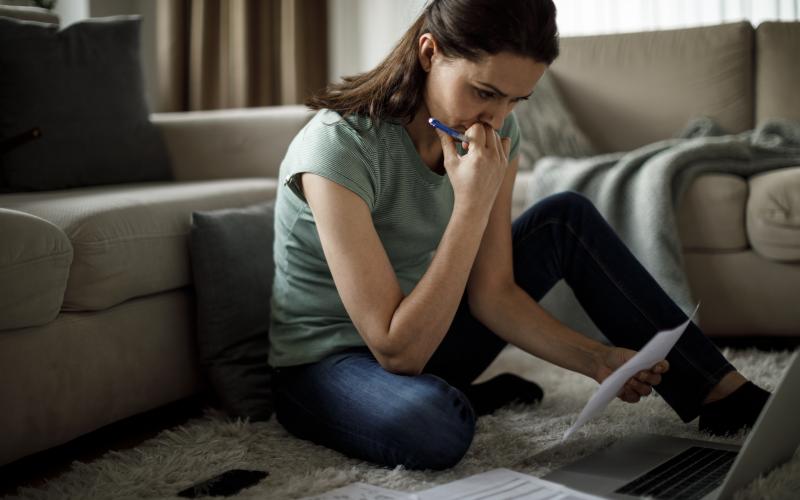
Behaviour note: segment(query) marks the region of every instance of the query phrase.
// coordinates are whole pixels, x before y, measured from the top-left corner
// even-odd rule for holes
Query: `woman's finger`
[[[498,150],[499,144],[499,137],[496,131],[488,124],[482,122],[486,136],[486,141],[487,147],[491,152],[496,153]]]
[[[485,148],[487,144],[487,135],[484,126],[483,122],[477,122],[470,126],[467,130],[465,134],[471,139],[471,145],[476,146],[480,148]]]
[[[435,130],[440,139],[444,157],[444,161],[445,165],[451,164],[452,160],[458,158],[455,141],[447,134],[436,128]]]
[[[624,401],[630,403],[635,403],[640,400],[640,396],[636,392],[629,388],[625,387],[619,397]]]
[[[662,360],[657,363],[653,366],[652,371],[656,373],[664,373],[668,371],[669,369],[669,362],[666,360]]]
[[[642,371],[637,374],[636,378],[640,381],[646,384],[653,385],[658,385],[661,381],[661,375],[652,371]]]
[[[499,144],[499,138],[496,131],[490,127],[486,125],[487,137],[487,145],[492,153],[499,156],[500,145]]]
[[[504,158],[508,159],[510,154],[511,142],[511,138],[507,137],[503,137],[505,138],[502,138],[502,143]]]
[[[636,393],[641,396],[647,396],[652,392],[652,388],[650,384],[643,383],[636,379],[632,377],[627,383],[628,387]]]

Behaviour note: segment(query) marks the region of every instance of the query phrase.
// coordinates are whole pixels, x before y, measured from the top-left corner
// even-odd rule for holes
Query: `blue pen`
[[[436,119],[431,117],[427,122],[433,127],[439,129],[458,140],[466,143],[470,143],[470,139],[465,135],[444,125],[440,121]]]

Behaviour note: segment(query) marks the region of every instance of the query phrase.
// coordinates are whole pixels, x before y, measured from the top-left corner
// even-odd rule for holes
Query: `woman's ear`
[[[428,72],[431,70],[433,57],[437,50],[435,39],[434,39],[432,34],[428,33],[423,33],[418,40],[418,55],[419,61],[424,71]]]

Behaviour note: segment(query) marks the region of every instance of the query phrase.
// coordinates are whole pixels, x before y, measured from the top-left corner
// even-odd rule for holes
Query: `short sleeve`
[[[501,137],[511,137],[511,146],[509,156],[509,161],[513,160],[517,155],[519,150],[521,136],[517,117],[513,111],[505,120],[499,133]]]
[[[368,137],[362,137],[347,120],[342,119],[338,113],[324,110],[319,112],[299,134],[292,143],[284,161],[285,175],[284,182],[303,202],[307,202],[298,177],[303,173],[314,173],[339,184],[353,192],[366,202],[371,211],[375,207],[376,184],[372,158],[375,145],[369,143]]]

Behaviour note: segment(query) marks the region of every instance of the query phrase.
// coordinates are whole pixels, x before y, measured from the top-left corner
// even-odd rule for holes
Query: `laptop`
[[[626,437],[609,447],[554,471],[542,478],[588,493],[609,498],[645,497],[660,499],[674,498],[687,499],[726,499],[760,475],[791,459],[800,444],[800,427],[797,423],[797,413],[800,408],[800,352],[795,352],[781,381],[765,406],[743,445],[739,446],[705,441],[654,435],[646,435]]]

